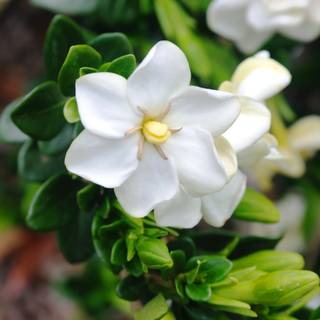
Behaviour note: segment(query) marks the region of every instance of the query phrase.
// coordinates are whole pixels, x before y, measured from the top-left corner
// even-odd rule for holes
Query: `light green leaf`
[[[145,305],[142,309],[137,312],[135,316],[135,320],[158,320],[162,318],[168,311],[168,306],[164,298],[160,293],[159,295],[154,298]]]
[[[267,223],[275,223],[279,222],[280,216],[280,212],[272,202],[262,194],[252,189],[248,188],[242,200],[234,212],[233,217],[242,220],[253,221]]]

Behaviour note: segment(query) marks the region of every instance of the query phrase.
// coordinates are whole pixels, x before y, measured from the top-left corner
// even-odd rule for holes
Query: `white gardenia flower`
[[[162,202],[173,198],[181,187],[189,194],[196,196],[206,195],[222,189],[229,179],[229,172],[234,169],[227,166],[236,166],[233,152],[218,151],[216,138],[228,129],[239,115],[240,107],[238,100],[233,94],[190,86],[191,73],[185,55],[178,47],[167,41],[161,41],[152,48],[144,60],[127,80],[119,75],[111,73],[92,73],[79,78],[76,83],[76,98],[82,123],[86,129],[73,141],[66,155],[65,164],[69,171],[92,182],[107,188],[115,188],[115,193],[122,207],[130,214],[137,217],[143,217],[153,209],[157,209]]]
[[[242,51],[246,53],[254,52],[274,34],[278,33],[298,41],[307,42],[311,41],[318,37],[320,33],[320,0],[214,0],[210,5],[207,12],[207,22],[210,29],[222,36],[236,43],[237,47]]]

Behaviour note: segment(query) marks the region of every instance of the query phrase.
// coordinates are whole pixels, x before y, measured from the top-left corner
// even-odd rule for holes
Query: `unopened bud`
[[[300,270],[287,270],[285,271],[279,271],[273,272],[262,277],[256,281],[253,294],[256,303],[276,307],[290,305],[307,294],[319,285],[319,280],[318,275],[310,271]]]
[[[166,245],[161,239],[154,239],[145,237],[141,237],[138,241],[136,247],[138,255],[141,260],[148,268],[155,269],[169,268],[173,266],[173,262]]]
[[[259,251],[239,259],[233,261],[233,270],[237,270],[246,268],[254,266],[258,269],[263,271],[270,272],[284,270],[301,270],[304,266],[304,260],[302,256],[297,253],[292,252],[269,250],[262,250],[264,251]]]

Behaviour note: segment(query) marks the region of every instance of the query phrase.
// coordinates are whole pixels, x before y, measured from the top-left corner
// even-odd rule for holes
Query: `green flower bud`
[[[144,264],[149,268],[156,269],[170,268],[173,266],[173,262],[166,245],[161,239],[155,239],[143,237],[140,237],[136,245],[137,252],[139,257]]]
[[[262,277],[256,281],[255,287],[253,293],[255,303],[264,305],[277,307],[281,306],[290,305],[314,289],[319,285],[319,280],[318,275],[310,271],[298,270],[287,270],[285,271],[276,271]]]
[[[297,253],[281,251],[269,250],[262,250],[264,251],[259,251],[242,258],[233,261],[233,270],[237,270],[246,268],[254,266],[258,269],[263,271],[270,272],[282,270],[301,270],[304,266],[304,260],[302,256]]]

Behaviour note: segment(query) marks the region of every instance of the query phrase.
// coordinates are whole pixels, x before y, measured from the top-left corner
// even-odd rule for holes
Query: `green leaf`
[[[275,223],[279,222],[280,218],[280,213],[272,201],[271,201],[262,194],[252,189],[248,188],[242,200],[234,212],[233,217],[239,219],[243,220],[260,222],[267,223]]]
[[[197,284],[191,283],[193,284],[187,284],[186,289],[186,293],[189,298],[194,301],[207,301],[210,299],[211,295],[211,289],[209,285],[205,284]]]
[[[127,261],[131,261],[134,257],[136,252],[135,247],[135,242],[136,242],[138,238],[137,234],[133,231],[129,231],[127,234],[125,239],[127,248]]]
[[[80,77],[84,76],[85,75],[98,72],[98,69],[90,67],[82,67],[81,69],[80,67],[79,73]]]
[[[97,205],[101,195],[100,196],[101,189],[100,187],[94,184],[89,184],[77,192],[77,202],[80,209],[85,212],[88,212],[95,208]]]
[[[71,97],[73,98],[68,99],[64,106],[63,111],[64,117],[68,123],[75,123],[79,121],[80,121],[80,115],[78,109],[77,103],[75,97]]]
[[[41,186],[34,197],[29,210],[26,220],[27,225],[34,230],[45,231],[54,230],[63,226],[70,222],[77,213],[76,193],[80,186],[79,181],[71,178],[72,177],[66,174],[62,174],[51,178]]]
[[[136,67],[136,60],[134,55],[130,54],[118,58],[114,60],[109,64],[107,68],[105,63],[104,71],[105,71],[118,74],[126,78],[128,78],[134,70]]]
[[[67,0],[61,1],[39,0],[31,0],[31,3],[36,6],[55,12],[68,14],[71,15],[80,15],[92,13],[95,9],[97,5],[98,1],[99,0],[83,0],[71,1]]]
[[[149,268],[153,269],[157,269],[170,268],[173,266],[173,262],[166,245],[163,240],[159,239],[155,239],[143,237],[140,237],[137,242],[136,247],[138,255],[143,263]]]
[[[18,128],[31,137],[35,139],[43,140],[47,140],[51,139],[58,134],[63,127],[65,123],[63,115],[63,110],[64,98],[55,82],[50,81],[41,84],[35,88],[28,94],[20,100],[16,108],[12,113],[12,119]]]
[[[30,140],[25,142],[25,143],[20,150],[18,156],[18,169],[19,175],[29,181],[40,182],[44,181],[50,177],[55,174],[60,173],[65,171],[64,160],[64,155],[50,156],[44,155],[46,154],[41,154],[36,143]]]
[[[135,277],[139,277],[144,274],[144,266],[143,266],[141,261],[137,255],[135,255],[133,259],[131,261],[127,262],[125,266],[128,273]]]
[[[112,248],[111,255],[111,263],[117,265],[121,266],[125,265],[125,264],[127,260],[127,251],[126,244],[124,239],[118,239],[115,243]]]
[[[141,299],[141,298],[147,289],[147,284],[144,278],[143,277],[139,277],[127,276],[126,278],[122,279],[119,283],[117,287],[117,293],[120,298],[130,301],[133,301]]]
[[[195,255],[196,249],[195,245],[193,240],[189,237],[182,236],[175,240],[170,242],[168,245],[170,251],[173,250],[181,250],[185,252],[186,258],[190,258]]]
[[[176,274],[178,274],[184,271],[184,269],[186,262],[186,256],[183,250],[175,250],[170,252],[171,257],[174,263],[174,270]]]
[[[44,155],[52,156],[57,155],[64,151],[68,150],[67,149],[70,145],[74,136],[74,127],[68,124],[66,124],[58,135],[56,135],[53,139],[46,141],[38,141],[38,147],[41,153],[46,154]]]
[[[214,283],[222,280],[225,278],[232,268],[232,262],[224,257],[220,256],[196,256],[189,260],[186,267],[188,271],[195,268],[199,265],[200,260],[200,264],[196,279],[198,281],[214,284]]]
[[[89,259],[94,253],[94,249],[91,234],[91,227],[94,215],[94,211],[87,213],[89,212],[78,211],[78,212],[69,223],[57,231],[57,236],[59,247],[66,259],[71,263],[76,263],[85,261]]]
[[[130,44],[127,38],[124,34],[120,33],[106,33],[100,35],[94,39],[89,42],[89,45],[96,49],[100,53],[102,57],[103,61],[108,62],[106,61],[111,61],[121,56],[126,55],[132,53],[132,49]]]
[[[52,21],[48,29],[45,40],[44,49],[44,56],[45,64],[47,69],[48,77],[53,80],[57,79],[59,71],[64,61],[71,46],[77,44],[84,44],[86,41],[82,30],[74,21],[67,17],[60,15],[56,15]]]
[[[16,109],[20,102],[20,98],[7,106],[2,113],[0,119],[0,141],[7,143],[21,143],[27,140],[28,138],[13,122],[11,118],[12,112]]]
[[[75,85],[76,79],[80,78],[80,68],[85,67],[98,68],[102,61],[100,54],[93,48],[87,45],[75,45],[70,48],[66,58],[60,70],[58,77],[58,82],[61,90],[64,95],[69,96],[74,96],[75,92]]]
[[[145,305],[142,309],[137,312],[135,316],[135,320],[158,320],[162,317],[167,313],[169,309],[165,299],[164,298],[160,293],[159,295],[154,298]]]
[[[273,249],[278,243],[281,239],[281,237],[271,238],[255,236],[243,236],[237,233],[225,230],[219,229],[214,229],[216,230],[191,232],[190,235],[199,250],[212,253],[213,252],[220,252],[236,237],[240,238],[239,242],[237,246],[232,252],[228,258],[232,259],[238,258],[260,250],[269,249]]]

